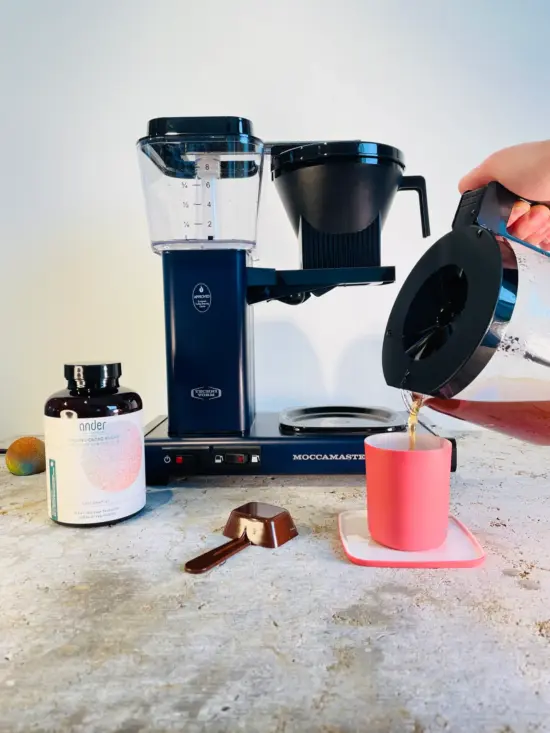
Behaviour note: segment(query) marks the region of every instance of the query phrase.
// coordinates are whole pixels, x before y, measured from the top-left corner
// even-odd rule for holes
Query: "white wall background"
[[[0,435],[40,431],[44,398],[64,385],[62,366],[65,359],[122,359],[125,383],[142,392],[148,418],[165,411],[164,343],[160,260],[150,249],[134,146],[152,116],[230,114],[252,118],[257,135],[265,139],[360,138],[393,144],[405,151],[408,174],[424,174],[428,183],[433,237],[422,241],[416,194],[399,193],[384,232],[383,261],[398,267],[398,281],[393,287],[340,290],[295,309],[274,302],[257,306],[257,378],[259,406],[276,408],[299,403],[345,402],[401,405],[399,394],[383,385],[379,347],[388,312],[402,280],[428,245],[451,227],[460,176],[494,149],[517,142],[550,137],[550,65],[546,51],[550,13],[546,2],[399,0],[277,0],[16,0],[1,0],[0,5],[1,144],[0,191],[0,311],[2,318],[0,373]],[[267,178],[260,230],[260,264],[290,268],[299,262],[295,239],[271,183]]]

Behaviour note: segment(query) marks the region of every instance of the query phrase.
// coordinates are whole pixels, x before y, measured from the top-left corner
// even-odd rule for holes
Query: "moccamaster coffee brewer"
[[[253,304],[272,299],[295,306],[340,286],[394,283],[394,267],[381,266],[381,231],[396,191],[411,190],[418,192],[424,237],[430,235],[424,178],[404,175],[403,153],[391,146],[360,141],[264,143],[254,136],[249,120],[231,117],[153,119],[149,124],[148,135],[137,143],[153,250],[162,256],[164,287],[168,399],[168,418],[159,418],[148,426],[146,438],[147,483],[159,485],[179,476],[198,474],[335,474],[364,472],[363,438],[372,432],[406,430],[407,414],[379,408],[315,407],[265,414],[255,412],[254,382]],[[272,177],[301,246],[301,270],[283,271],[252,266],[264,162],[270,161]]]
[[[485,188],[463,194],[451,230],[429,249],[409,275],[396,300],[388,322],[383,345],[383,372],[388,385],[428,397],[426,405],[437,411],[535,444],[550,445],[550,355],[550,257],[548,253],[511,235],[506,228],[517,197],[495,181]]]

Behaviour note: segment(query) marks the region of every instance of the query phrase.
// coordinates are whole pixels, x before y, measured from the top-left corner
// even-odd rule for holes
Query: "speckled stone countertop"
[[[365,497],[362,478],[199,480],[152,492],[143,515],[113,527],[79,530],[54,525],[46,516],[45,477],[17,478],[0,469],[0,731],[115,732],[120,733],[183,731],[274,733],[422,733],[444,731],[507,733],[550,730],[550,451],[481,432],[459,440],[459,472],[453,477],[453,512],[473,530],[488,554],[484,566],[466,570],[400,570],[359,568],[346,561],[337,538],[337,513],[362,506]],[[207,575],[191,576],[181,572],[182,562],[222,541],[221,531],[231,508],[256,498],[289,508],[298,526],[300,537],[274,551],[251,547]]]

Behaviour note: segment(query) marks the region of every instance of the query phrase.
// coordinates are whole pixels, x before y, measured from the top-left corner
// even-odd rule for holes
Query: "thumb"
[[[467,191],[476,189],[486,185],[495,179],[495,175],[493,170],[491,158],[488,158],[482,163],[467,174],[460,180],[458,188],[461,195]]]

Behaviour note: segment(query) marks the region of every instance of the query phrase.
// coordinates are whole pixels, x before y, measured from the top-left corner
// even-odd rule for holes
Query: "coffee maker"
[[[265,143],[254,135],[251,121],[238,117],[175,117],[150,120],[147,134],[137,145],[152,247],[162,258],[165,314],[168,414],[153,421],[146,428],[147,483],[161,485],[186,475],[364,474],[364,438],[373,432],[406,430],[407,413],[376,407],[319,406],[263,414],[255,410],[253,312],[255,303],[274,300],[293,306],[326,294],[336,287],[394,283],[395,267],[381,265],[381,231],[397,191],[416,191],[419,197],[423,237],[430,236],[425,181],[421,176],[405,176],[404,156],[397,148],[383,144],[359,141],[297,141]],[[298,240],[301,253],[301,269],[287,271],[253,266],[263,170],[267,166]]]

